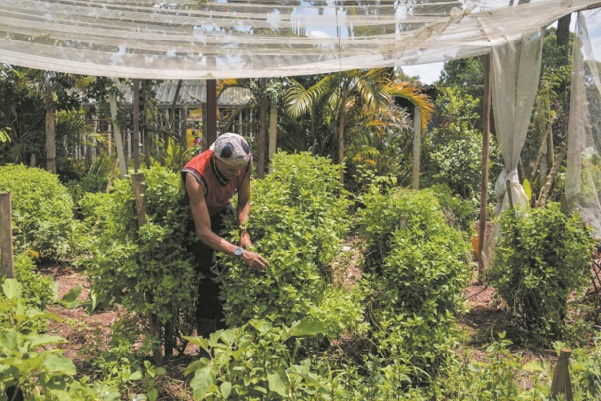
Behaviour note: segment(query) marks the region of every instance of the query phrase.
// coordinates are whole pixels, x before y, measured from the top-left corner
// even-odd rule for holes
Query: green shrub
[[[494,259],[489,279],[519,324],[541,339],[560,338],[565,334],[565,320],[568,297],[575,291],[581,290],[589,281],[593,250],[593,242],[588,230],[577,215],[569,217],[562,213],[559,204],[551,203],[545,208],[509,210],[502,213],[500,220],[502,234],[495,248]]]
[[[22,288],[22,298],[26,305],[44,310],[46,306],[52,303],[54,299],[54,293],[52,279],[49,277],[45,277],[39,274],[32,258],[25,254],[17,254],[14,258],[14,265],[15,277],[19,282]],[[4,277],[0,275],[0,284],[6,281]]]
[[[186,370],[186,374],[194,373],[194,378],[190,381],[195,400],[218,399],[260,400],[264,401],[286,399],[313,400],[337,399],[342,389],[331,386],[328,379],[318,375],[311,359],[301,357],[298,352],[304,337],[312,337],[320,332],[320,326],[304,321],[295,322],[289,327],[285,325],[271,325],[268,321],[254,320],[236,329],[221,330],[211,335],[209,339],[198,337],[186,337],[190,342],[197,345],[206,352],[207,357],[203,357],[191,364]]]
[[[180,321],[181,313],[193,307],[195,299],[198,279],[193,269],[191,253],[185,247],[196,235],[187,229],[188,207],[183,201],[184,192],[179,175],[161,167],[155,167],[145,172],[145,199],[147,211],[145,224],[139,229],[131,180],[117,180],[110,194],[87,194],[82,201],[82,212],[89,227],[93,228],[96,236],[90,245],[92,256],[88,263],[94,291],[108,299],[113,298],[130,310],[145,316],[150,312],[156,315],[162,323],[172,322],[176,330],[194,322]]]
[[[438,184],[431,187],[431,189],[438,200],[447,220],[452,226],[457,228],[464,232],[468,238],[472,237],[475,233],[475,222],[478,214],[477,207],[472,202],[453,195],[449,187],[445,184]]]
[[[86,193],[96,193],[105,191],[108,183],[108,179],[103,176],[95,174],[88,174],[81,178],[81,179],[69,181],[65,185],[67,189],[71,195],[75,204],[77,205]]]
[[[6,398],[6,390],[12,387],[21,389],[25,400],[73,400],[90,401],[94,400],[111,401],[118,399],[119,395],[114,389],[100,384],[87,383],[87,378],[80,381],[73,379],[77,372],[72,360],[62,355],[62,350],[49,347],[68,342],[59,336],[38,333],[36,327],[47,327],[49,318],[58,319],[55,315],[43,312],[36,308],[27,306],[23,299],[23,288],[17,280],[7,278],[2,284],[2,296],[0,296],[0,308],[3,312],[1,316],[4,323],[0,325],[0,399],[11,401]]]
[[[368,249],[366,256],[367,264],[366,278],[373,293],[369,305],[374,337],[380,355],[398,359],[415,368],[414,375],[422,376],[420,372],[434,373],[443,365],[458,340],[454,315],[465,308],[461,294],[470,276],[468,244],[460,232],[448,225],[435,196],[428,190],[420,191],[394,190],[387,194],[374,191],[362,197],[366,208],[358,211],[360,222],[360,235],[365,239]]]
[[[252,181],[253,200],[248,228],[257,251],[268,259],[270,265],[264,272],[256,272],[232,258],[226,258],[223,288],[225,300],[226,319],[229,324],[243,324],[254,318],[287,324],[305,317],[313,310],[321,313],[326,304],[332,306],[337,302],[324,299],[324,295],[341,297],[340,301],[346,305],[355,304],[354,309],[337,314],[333,308],[330,316],[320,315],[339,321],[328,326],[336,333],[340,332],[341,319],[350,318],[349,324],[355,325],[361,307],[344,294],[327,289],[332,285],[330,265],[337,255],[350,223],[347,212],[350,203],[345,197],[338,195],[340,166],[333,165],[326,159],[313,157],[306,153],[291,155],[280,153],[274,158],[272,172],[265,179]]]
[[[57,176],[43,170],[35,168],[29,168],[22,165],[8,165],[0,167],[0,192],[10,191],[12,195],[13,225],[13,236],[15,249],[19,252],[30,249],[36,251],[43,257],[54,258],[65,255],[69,252],[68,239],[73,219],[73,202],[67,190],[58,180]]]

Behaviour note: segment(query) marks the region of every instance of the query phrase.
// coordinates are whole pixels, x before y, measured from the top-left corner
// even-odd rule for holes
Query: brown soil
[[[87,358],[93,350],[108,349],[108,343],[111,338],[113,325],[128,312],[123,308],[116,306],[108,310],[98,310],[89,316],[81,306],[72,310],[55,303],[48,308],[63,319],[58,322],[50,322],[50,334],[58,335],[70,341],[65,347],[65,355],[73,360],[80,373],[95,377]],[[495,289],[486,286],[474,279],[465,292],[468,310],[459,320],[459,326],[467,335],[467,347],[471,351],[470,358],[483,361],[486,357],[485,347],[494,339],[498,339],[498,333],[505,331],[509,339],[519,338],[519,330],[511,325],[507,315],[494,299]],[[182,355],[170,357],[164,362],[167,374],[156,380],[159,391],[159,400],[192,400],[190,385],[191,376],[184,376],[185,369],[198,355],[198,349],[189,344]],[[360,244],[356,238],[346,242],[338,260],[334,265],[334,280],[344,286],[351,287],[361,276],[361,266],[362,262]],[[73,287],[79,286],[83,289],[79,297],[82,302],[87,299],[90,285],[84,272],[67,267],[50,266],[41,269],[42,273],[51,277],[58,285],[58,293],[59,299]],[[538,349],[518,343],[511,348],[512,353],[521,357],[523,362],[543,358],[548,361],[554,353],[547,349]],[[525,375],[522,383],[525,388],[530,387],[530,382]]]

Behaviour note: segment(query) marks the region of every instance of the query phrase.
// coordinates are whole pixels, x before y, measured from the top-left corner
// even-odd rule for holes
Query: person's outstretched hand
[[[268,265],[267,260],[257,253],[245,249],[241,257],[242,261],[255,270],[259,271],[265,269]]]

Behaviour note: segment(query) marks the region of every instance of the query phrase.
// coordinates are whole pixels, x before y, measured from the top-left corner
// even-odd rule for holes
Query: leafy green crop
[[[414,375],[422,376],[420,372],[434,373],[440,368],[457,342],[457,336],[454,315],[464,309],[464,302],[460,294],[467,284],[470,273],[467,242],[460,231],[448,225],[435,196],[429,191],[391,190],[387,195],[375,190],[362,198],[366,207],[358,212],[360,220],[360,232],[368,246],[366,275],[372,290],[370,309],[374,339],[379,353],[385,356],[402,360],[415,368]]]
[[[20,283],[13,279],[6,279],[2,285],[3,295],[0,299],[0,310],[4,318],[0,328],[0,401],[9,401],[6,395],[7,389],[11,387],[21,390],[25,399],[30,400],[55,401],[91,401],[95,400],[112,401],[120,397],[113,389],[97,384],[90,386],[73,378],[76,373],[76,369],[72,361],[63,355],[61,350],[48,348],[68,341],[58,336],[37,333],[34,327],[45,326],[48,319],[59,319],[56,315],[27,307],[22,298],[23,289]]]
[[[264,179],[253,181],[251,215],[248,226],[256,250],[267,258],[270,264],[264,272],[253,271],[233,258],[226,258],[224,284],[226,318],[229,324],[243,324],[252,319],[266,319],[274,322],[288,324],[305,317],[313,311],[320,315],[320,319],[329,319],[327,326],[333,330],[327,334],[340,334],[346,326],[356,327],[362,313],[361,301],[328,289],[332,284],[330,265],[339,252],[342,241],[349,228],[350,222],[347,212],[351,202],[343,195],[339,195],[339,173],[341,167],[330,163],[327,159],[313,157],[307,153],[292,155],[278,153],[274,159],[272,172]],[[335,310],[337,302],[323,298],[326,296],[338,297],[348,308]]]
[[[117,180],[110,194],[87,194],[82,201],[82,211],[87,225],[95,229],[96,237],[90,245],[94,257],[87,264],[92,277],[94,293],[107,299],[113,298],[124,305],[128,310],[137,312],[145,316],[150,312],[156,315],[162,324],[171,322],[175,328],[189,332],[189,326],[194,322],[180,321],[181,314],[193,307],[198,280],[192,265],[192,254],[186,250],[186,243],[194,240],[195,234],[187,229],[188,207],[184,202],[183,186],[178,175],[160,167],[154,167],[145,173],[146,180],[145,199],[147,210],[146,223],[138,229],[133,190],[130,180]]]
[[[73,218],[73,202],[71,196],[63,185],[59,183],[58,177],[44,170],[36,168],[29,168],[22,165],[8,165],[0,167],[0,192],[12,192],[13,232],[14,247],[17,251],[34,250],[44,257],[54,258],[66,255],[69,250],[68,239]]]
[[[575,291],[579,291],[588,283],[593,252],[593,242],[588,230],[577,215],[569,217],[562,213],[559,204],[551,203],[545,208],[510,210],[502,213],[500,220],[502,234],[495,248],[493,264],[489,277],[499,296],[503,299],[517,321],[539,339],[561,338],[565,334],[564,329],[568,297]]]

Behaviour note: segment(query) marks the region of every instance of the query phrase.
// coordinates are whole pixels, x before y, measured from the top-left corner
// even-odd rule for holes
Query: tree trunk
[[[179,98],[179,94],[182,86],[183,80],[179,79],[178,82],[175,93],[170,112],[170,127],[173,134],[177,137],[178,133],[175,126],[176,118],[175,118],[177,102]],[[180,143],[181,147],[186,145],[186,132],[183,133],[179,132]]]
[[[277,128],[278,112],[278,108],[276,104],[271,104],[270,107],[269,130],[269,142],[268,155],[269,171],[271,171],[271,164],[275,153],[277,148]]]
[[[557,157],[553,166],[547,177],[546,182],[541,192],[537,206],[538,207],[544,207],[548,199],[554,182],[558,172],[560,166],[567,153],[567,141],[562,147],[561,151]]]
[[[134,89],[133,90],[133,100],[132,104],[133,108],[133,142],[134,168],[136,173],[140,170],[140,161],[139,146],[140,142],[139,113],[139,101],[140,79],[134,79],[133,82]]]
[[[561,62],[562,65],[568,65],[569,61],[569,35],[570,33],[569,28],[571,21],[571,14],[567,14],[558,20],[557,31],[557,44],[561,49],[561,54],[563,59]]]
[[[56,146],[55,137],[56,133],[55,128],[55,117],[54,110],[53,93],[51,84],[46,76],[46,81],[44,84],[44,93],[45,115],[46,143],[47,170],[56,175],[57,168],[56,167]]]
[[[122,138],[121,131],[118,121],[117,96],[115,91],[113,89],[110,93],[110,109],[113,129],[113,133],[115,138],[115,142],[121,177],[125,177],[127,174],[127,167],[124,152],[123,142]]]
[[[338,163],[342,165],[344,158],[344,132],[346,113],[346,106],[348,95],[349,81],[345,80],[343,84],[342,96],[341,101],[339,112],[339,117],[338,140]],[[345,171],[341,170],[340,177],[340,183],[342,184],[344,181],[344,172]]]
[[[259,85],[261,90],[260,113],[258,139],[258,145],[257,150],[258,154],[257,171],[257,175],[260,179],[264,177],[265,169],[265,152],[266,142],[267,120],[267,97],[266,92],[267,82],[267,78],[260,78]]]

